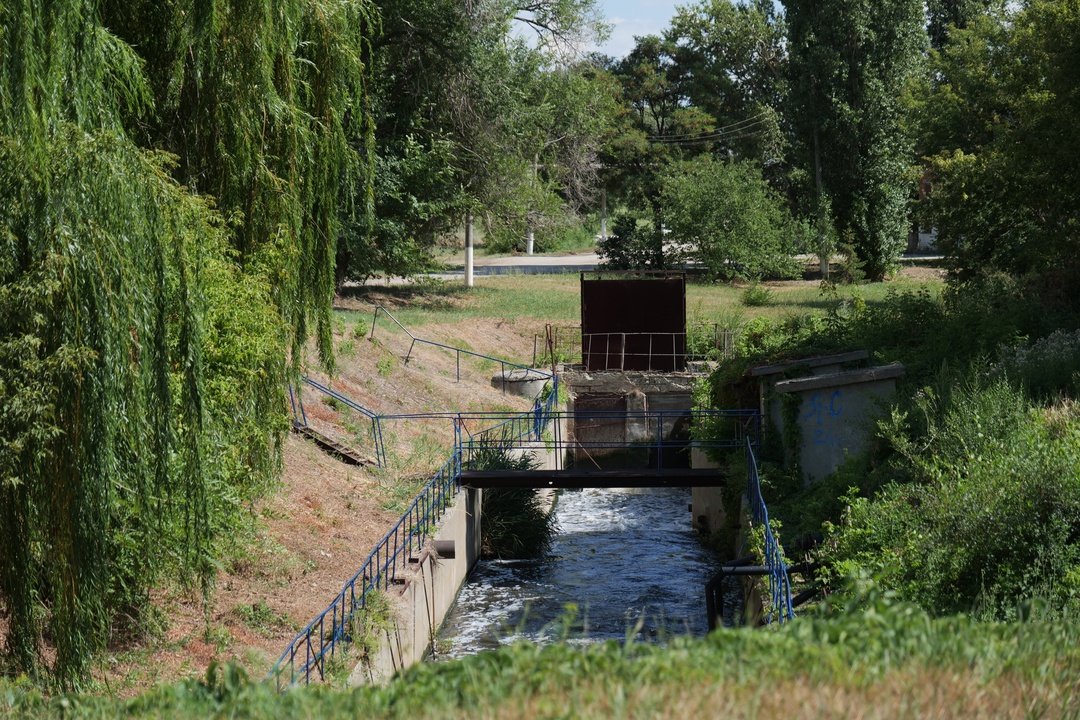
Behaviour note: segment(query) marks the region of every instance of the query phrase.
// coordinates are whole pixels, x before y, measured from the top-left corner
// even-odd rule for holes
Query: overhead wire
[[[647,141],[668,144],[696,144],[719,141],[737,136],[745,137],[744,132],[766,122],[768,119],[764,113],[753,119],[749,119],[737,127],[733,125],[723,131],[714,131],[704,134],[671,136],[657,135],[647,136]],[[749,134],[754,135],[764,132],[764,128]]]
[[[764,130],[758,131],[749,135],[741,135],[752,128],[766,122],[770,117],[768,112],[761,112],[754,116],[731,124],[706,133],[689,133],[677,135],[647,135],[646,139],[652,142],[663,142],[674,145],[696,145],[702,142],[711,142],[730,138],[734,136],[746,137],[764,132]]]
[[[764,111],[761,113],[725,126],[709,131],[709,134],[716,134],[739,128],[744,125],[751,124],[755,124],[770,114]],[[647,136],[648,140],[667,139],[697,139],[702,133],[685,133],[683,134],[659,135],[651,135]]]

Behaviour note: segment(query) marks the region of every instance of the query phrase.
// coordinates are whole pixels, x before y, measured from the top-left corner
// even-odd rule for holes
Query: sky
[[[599,0],[599,6],[611,28],[611,36],[607,42],[598,48],[600,52],[616,58],[621,58],[633,49],[635,36],[658,35],[669,26],[677,5],[689,5],[693,0]]]

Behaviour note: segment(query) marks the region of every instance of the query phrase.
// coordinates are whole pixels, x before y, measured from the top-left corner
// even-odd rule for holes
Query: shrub
[[[769,305],[772,300],[772,293],[768,288],[758,283],[752,283],[742,292],[741,299],[742,304],[748,307],[761,307]]]
[[[1036,397],[1046,398],[1063,392],[1075,398],[1080,390],[1080,330],[1069,332],[1058,330],[1031,344],[1002,349],[996,371],[1004,375],[1011,381],[1020,383]]]
[[[1022,394],[999,379],[982,388],[972,381],[951,394],[936,417],[926,419],[927,433],[916,441],[897,437],[898,457],[892,462],[906,464],[913,482],[888,484],[876,498],[849,498],[849,511],[842,525],[831,527],[830,564],[838,574],[848,574],[858,566],[879,574],[883,583],[923,606],[942,613],[975,612],[997,618],[1012,618],[1019,600],[1040,597],[1059,613],[1067,614],[1080,598],[1080,575],[1075,571],[1080,555],[1080,424],[1073,415],[1055,416],[1030,408]]]
[[[656,258],[656,252],[654,232],[651,223],[640,226],[636,217],[628,214],[621,214],[613,217],[612,232],[606,239],[598,242],[598,254],[605,269],[620,270],[644,269],[652,267]]]
[[[754,163],[717,161],[707,154],[690,161],[672,166],[666,174],[663,195],[665,225],[670,231],[669,240],[681,247],[684,254],[701,265],[709,277],[727,280],[735,278],[796,277],[801,273],[801,264],[795,260],[797,230],[786,204],[770,188],[758,166]]]
[[[481,550],[484,557],[505,559],[514,558],[535,558],[543,555],[549,550],[556,527],[553,515],[540,505],[538,488],[488,488],[483,493],[481,532]],[[537,461],[529,454],[516,455],[505,443],[481,445],[473,454],[471,468],[477,470],[531,470],[537,467]]]

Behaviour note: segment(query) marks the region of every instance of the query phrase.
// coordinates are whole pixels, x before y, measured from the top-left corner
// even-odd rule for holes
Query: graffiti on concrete
[[[826,401],[822,392],[815,392],[810,398],[808,402],[810,410],[803,416],[803,420],[813,420],[816,426],[813,430],[812,442],[817,445],[842,447],[842,437],[833,431],[828,420],[839,418],[843,411],[843,395],[841,390],[834,390]]]

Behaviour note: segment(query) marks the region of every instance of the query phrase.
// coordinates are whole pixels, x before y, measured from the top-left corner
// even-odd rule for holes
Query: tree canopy
[[[17,0],[0,7],[0,391],[0,596],[9,626],[3,649],[6,669],[50,676],[62,687],[77,687],[119,617],[138,624],[153,584],[163,579],[210,589],[223,533],[244,519],[243,502],[274,479],[279,464],[288,348],[297,362],[313,329],[328,365],[335,244],[340,221],[354,211],[345,200],[370,189],[372,164],[348,140],[364,135],[366,66],[361,58],[376,21],[373,5],[319,0],[290,4],[187,1],[173,4]],[[44,626],[56,650],[49,667],[39,660]]]
[[[801,270],[794,256],[796,237],[791,216],[783,202],[767,184],[756,165],[748,161],[735,162],[718,160],[706,156],[674,169],[664,188],[665,218],[670,233],[668,239],[686,260],[700,265],[709,277],[727,280],[735,278],[759,279],[763,276],[787,278],[796,276]]]
[[[1003,10],[979,18],[951,34],[949,44],[930,56],[931,74],[913,94],[912,113],[921,151],[927,159],[930,190],[924,217],[938,228],[941,247],[950,255],[962,278],[987,270],[1021,274],[1058,275],[1065,271],[1077,276],[1076,258],[1080,242],[1080,221],[1075,194],[1080,175],[1077,156],[1080,104],[1075,69],[1080,61],[1080,8],[1077,3],[1036,0],[1019,9]]]

